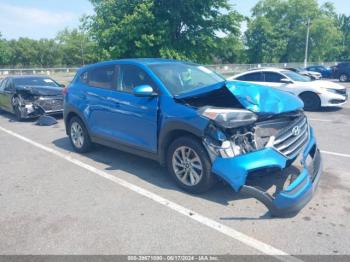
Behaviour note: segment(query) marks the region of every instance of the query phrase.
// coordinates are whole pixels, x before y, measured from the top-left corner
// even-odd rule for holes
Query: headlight
[[[217,124],[222,127],[227,128],[235,128],[250,125],[257,121],[257,116],[252,112],[247,110],[239,109],[213,108],[215,107],[206,107],[199,110],[199,113],[204,116],[212,120]]]
[[[337,90],[328,88],[326,88],[326,92],[327,91],[331,93],[337,94]]]

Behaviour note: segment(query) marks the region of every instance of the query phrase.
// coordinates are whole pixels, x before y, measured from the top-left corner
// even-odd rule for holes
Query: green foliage
[[[307,22],[309,18],[311,20],[310,37],[310,60],[319,61],[327,59],[331,60],[336,59],[341,51],[339,45],[341,38],[341,33],[336,26],[336,16],[332,3],[326,3],[322,6],[318,5],[317,0],[260,0],[253,9],[251,22],[248,25],[248,29],[245,35],[248,48],[248,57],[251,62],[288,62],[303,61],[304,57]]]
[[[60,31],[55,39],[46,39],[36,40],[25,38],[10,40],[3,39],[0,32],[0,66],[26,67],[78,66],[108,59],[139,57],[159,57],[193,61],[201,63],[258,63],[299,62],[304,60],[305,44],[308,19],[311,19],[309,53],[309,61],[323,61],[350,60],[350,16],[337,14],[332,3],[326,2],[320,6],[317,0],[260,0],[252,10],[252,17],[246,18],[233,9],[228,0],[90,0],[94,7],[95,15],[82,17],[80,29],[67,30]],[[247,31],[241,36],[242,21],[247,21]]]
[[[10,62],[11,56],[11,51],[10,47],[8,43],[5,39],[2,39],[2,36],[0,32],[0,65],[8,64]]]
[[[70,30],[66,29],[61,32],[59,32],[56,38],[59,49],[61,60],[63,65],[72,66],[76,66],[83,65],[98,61],[102,56],[98,50],[96,43],[92,40],[88,34],[83,32],[76,29]]]
[[[342,52],[341,50],[340,60],[350,60],[350,16],[347,16],[343,14],[336,16],[336,20],[337,28],[342,32],[341,47]]]
[[[240,23],[244,18],[231,8],[227,0],[135,0],[131,1],[125,0],[92,0],[96,14],[87,18],[85,22],[86,27],[92,34],[102,49],[107,51],[111,58],[142,57],[159,57],[183,59],[206,63],[213,61],[216,54],[215,50],[229,40],[233,43],[239,42],[240,30]],[[230,54],[238,50],[237,45],[233,45]],[[238,54],[225,59],[235,58]],[[219,37],[220,33],[227,37]],[[236,38],[236,42],[231,41]]]

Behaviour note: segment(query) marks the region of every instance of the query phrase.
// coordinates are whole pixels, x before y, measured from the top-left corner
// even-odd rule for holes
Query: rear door
[[[150,76],[142,69],[135,65],[127,65],[129,64],[120,65],[116,65],[101,67],[91,70],[88,74],[86,93],[86,97],[89,108],[89,112],[88,120],[90,129],[95,136],[146,151],[157,152],[157,125],[158,103],[158,97],[138,97],[133,94],[133,88],[137,86],[145,84],[150,85],[156,90],[157,88]]]

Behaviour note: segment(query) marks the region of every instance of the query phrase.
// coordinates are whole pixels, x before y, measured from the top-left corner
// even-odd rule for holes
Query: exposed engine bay
[[[16,92],[12,99],[12,104],[16,113],[19,114],[22,118],[26,118],[37,117],[43,115],[48,115],[53,114],[62,113],[63,109],[63,97],[62,93],[54,89],[50,89],[30,87],[17,87]]]
[[[238,100],[226,87],[195,97],[184,98],[182,102],[189,106],[196,108],[201,115],[211,120],[205,132],[203,143],[208,151],[212,161],[218,156],[225,158],[233,157],[262,149],[266,147],[276,147],[282,154],[284,149],[290,149],[291,152],[287,151],[289,158],[294,158],[306,142],[308,125],[304,114],[302,110],[278,114],[262,114],[258,115],[244,108]],[[290,133],[296,126],[298,134],[294,134]],[[290,136],[284,134],[284,133],[293,134]],[[301,143],[298,139],[302,139]]]

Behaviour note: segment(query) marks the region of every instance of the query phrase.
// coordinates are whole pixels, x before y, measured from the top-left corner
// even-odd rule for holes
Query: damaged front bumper
[[[236,192],[240,192],[247,196],[255,198],[265,205],[269,210],[273,216],[284,216],[298,211],[304,207],[311,199],[317,187],[322,171],[322,165],[321,156],[316,144],[312,128],[310,128],[308,141],[304,148],[299,154],[298,158],[290,159],[272,147],[269,147],[256,151],[230,158],[223,158],[218,156],[213,162],[212,171],[227,182]],[[257,171],[277,168],[283,171],[296,161],[300,159],[300,172],[290,184],[274,194],[271,194],[264,190],[247,184],[247,179],[249,175]],[[265,178],[271,174],[264,174]]]
[[[47,98],[43,97],[38,99],[32,102],[28,101],[26,101],[22,102],[19,108],[21,114],[21,118],[35,118],[44,115],[51,115],[62,114],[63,112],[63,99],[61,98]]]

